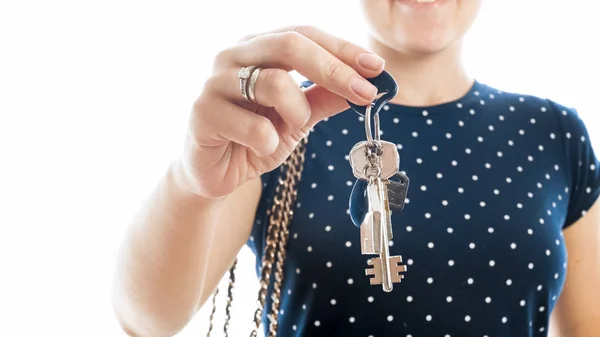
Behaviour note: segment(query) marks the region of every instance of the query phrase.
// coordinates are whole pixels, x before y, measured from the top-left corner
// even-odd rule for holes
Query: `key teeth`
[[[365,276],[373,276],[369,278],[369,280],[371,285],[381,285],[383,282],[382,278],[382,274],[380,258],[373,258],[366,261],[369,267],[365,269]],[[391,275],[391,279],[392,283],[400,283],[404,278],[404,274],[400,274],[407,271],[407,266],[402,264],[402,256],[393,256],[389,258],[390,263]]]

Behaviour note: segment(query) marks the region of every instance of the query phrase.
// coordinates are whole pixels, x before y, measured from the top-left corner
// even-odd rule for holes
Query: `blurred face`
[[[439,52],[459,42],[472,24],[480,7],[482,0],[360,0],[364,15],[373,37],[381,43],[393,49],[404,53],[425,55]]]

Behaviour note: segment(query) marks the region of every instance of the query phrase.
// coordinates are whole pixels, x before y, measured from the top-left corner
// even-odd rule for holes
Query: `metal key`
[[[361,252],[363,255],[374,254],[380,254],[381,250],[381,230],[383,222],[383,216],[382,212],[383,208],[381,194],[377,185],[373,183],[372,178],[367,185],[367,197],[368,209],[364,219],[360,227],[361,241]]]
[[[391,227],[391,214],[387,200],[387,194],[386,183],[378,178],[373,178],[372,183],[376,188],[379,193],[381,210],[380,235],[380,256],[369,260],[368,264],[370,268],[365,269],[365,274],[375,276],[369,280],[371,285],[376,285],[381,284],[385,292],[391,292],[393,289],[393,283],[401,282],[404,276],[399,273],[406,271],[406,266],[399,264],[403,261],[401,256],[389,256],[389,239],[392,234],[388,231]]]
[[[370,163],[370,160],[377,160],[381,171],[379,177],[384,180],[390,178],[399,171],[399,154],[396,145],[393,143],[385,141],[378,141],[381,145],[379,155],[375,153],[374,149],[369,148],[368,141],[361,141],[352,148],[349,155],[349,160],[353,170],[353,174],[356,178],[364,180],[369,180],[369,172],[365,172],[365,168],[374,163]]]
[[[390,209],[394,211],[402,211],[404,207],[410,180],[406,175],[398,171],[392,178],[398,178],[398,181],[390,178],[387,185],[389,205]]]

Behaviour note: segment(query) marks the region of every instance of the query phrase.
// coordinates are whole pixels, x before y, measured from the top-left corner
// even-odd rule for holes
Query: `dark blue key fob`
[[[368,207],[367,188],[368,182],[364,180],[357,179],[352,189],[349,201],[349,205],[350,215],[352,221],[357,228],[361,228],[360,227],[368,211]]]
[[[378,95],[376,99],[372,103],[372,110],[371,114],[372,116],[378,113],[388,101],[395,97],[398,91],[398,87],[396,82],[389,72],[384,70],[381,74],[373,78],[366,79],[371,83],[378,89]],[[365,116],[366,112],[366,106],[359,106],[349,101],[347,101],[351,108],[361,116]]]

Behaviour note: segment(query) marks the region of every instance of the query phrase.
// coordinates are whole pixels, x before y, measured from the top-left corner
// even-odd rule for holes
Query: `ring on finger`
[[[252,101],[249,96],[248,93],[249,86],[248,85],[248,81],[250,78],[252,74],[257,68],[256,66],[249,66],[247,67],[243,67],[238,73],[238,77],[240,86],[240,90],[242,95],[247,101],[252,103]]]
[[[257,103],[255,95],[255,88],[257,80],[258,77],[262,69],[257,67],[252,71],[248,87],[248,92],[249,100],[253,103]]]

